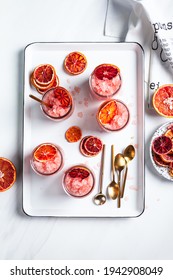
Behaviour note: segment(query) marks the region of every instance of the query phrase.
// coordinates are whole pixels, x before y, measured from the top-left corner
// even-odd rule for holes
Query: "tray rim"
[[[69,218],[72,219],[93,219],[97,218],[102,219],[123,219],[136,218],[141,216],[145,211],[145,197],[146,199],[145,192],[145,157],[144,148],[141,153],[142,153],[143,162],[142,171],[143,178],[142,179],[142,191],[143,195],[142,202],[142,209],[140,213],[136,215],[116,216],[79,216],[73,215],[75,216],[61,215],[34,215],[26,211],[24,204],[24,171],[23,173],[24,167],[24,136],[25,128],[24,130],[25,102],[25,76],[26,56],[26,52],[29,47],[35,45],[40,44],[47,45],[52,44],[50,45],[58,44],[56,45],[63,44],[67,44],[65,45],[72,44],[70,45],[76,44],[85,45],[83,44],[91,45],[89,44],[122,45],[135,44],[139,46],[142,52],[143,70],[142,77],[142,81],[143,87],[142,85],[143,99],[142,105],[143,117],[143,124],[142,122],[143,128],[143,135],[142,139],[143,141],[143,145],[145,145],[145,94],[144,96],[145,90],[145,78],[144,80],[145,66],[144,60],[145,54],[144,49],[140,43],[136,41],[119,42],[103,41],[48,41],[33,41],[35,42],[28,43],[25,47],[23,51],[24,51],[24,58],[23,79],[23,113],[22,142],[22,197],[22,209],[24,214],[30,217],[51,217],[65,219]]]

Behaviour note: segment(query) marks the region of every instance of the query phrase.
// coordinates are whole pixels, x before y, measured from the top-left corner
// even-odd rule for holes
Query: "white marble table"
[[[22,210],[22,163],[21,159],[22,131],[22,118],[24,51],[25,46],[31,42],[72,41],[114,41],[114,38],[104,37],[103,32],[107,0],[70,1],[66,0],[62,1],[58,0],[40,1],[29,0],[1,1],[0,17],[1,35],[0,55],[1,75],[1,97],[0,110],[1,114],[0,123],[1,130],[0,143],[0,155],[11,159],[17,167],[18,179],[12,189],[0,194],[0,259],[173,259],[173,221],[172,217],[173,209],[172,197],[173,191],[172,183],[161,179],[154,171],[150,162],[148,149],[150,138],[155,129],[166,121],[154,113],[146,110],[146,127],[145,131],[146,139],[145,153],[146,157],[146,208],[144,214],[137,218],[131,219],[76,219],[42,218],[26,216]],[[101,241],[104,246],[99,246]]]

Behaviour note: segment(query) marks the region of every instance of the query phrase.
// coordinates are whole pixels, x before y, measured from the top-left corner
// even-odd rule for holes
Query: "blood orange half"
[[[117,104],[115,100],[112,100],[107,103],[106,101],[106,105],[103,105],[101,109],[99,111],[98,117],[100,122],[102,123],[100,124],[106,124],[110,122],[115,116],[117,113]]]
[[[95,76],[99,79],[101,80],[108,79],[110,80],[117,76],[120,73],[120,69],[116,66],[111,64],[100,64],[102,65],[97,66],[94,71]]]
[[[80,128],[76,126],[71,126],[73,127],[68,128],[66,132],[65,131],[65,136],[67,140],[67,141],[73,143],[71,142],[76,142],[80,140],[82,136],[82,132]]]
[[[51,160],[56,156],[57,152],[57,150],[55,146],[51,144],[42,144],[35,150],[34,155],[34,159],[40,162],[43,162]]]
[[[155,153],[159,155],[167,154],[170,153],[173,147],[173,143],[171,139],[168,137],[164,135],[160,136],[159,136],[154,139],[152,144],[152,148]]]
[[[84,143],[84,148],[87,152],[91,154],[96,155],[100,152],[101,152],[102,148],[103,148],[103,144],[101,140],[97,137],[91,136],[93,137],[88,137]]]
[[[12,187],[16,180],[16,169],[13,163],[9,160],[1,157],[0,160],[0,192],[6,191],[7,190]]]
[[[173,84],[166,84],[168,85],[164,85],[158,88],[155,92],[152,99],[154,108],[155,108],[156,112],[162,116],[169,118],[172,118],[173,116]]]
[[[79,52],[70,52],[66,57],[64,61],[64,66],[67,72],[71,74],[76,75],[81,74],[86,68],[87,64],[87,60],[84,54],[83,54]]]

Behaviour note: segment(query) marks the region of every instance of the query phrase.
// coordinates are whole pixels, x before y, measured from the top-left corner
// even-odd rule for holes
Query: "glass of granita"
[[[96,117],[98,122],[100,126],[104,131],[111,132],[118,131],[124,128],[128,124],[130,115],[129,113],[129,109],[127,107],[122,101],[115,99],[111,99],[111,100],[103,102],[99,108]]]
[[[102,64],[98,66],[97,66],[92,73],[89,78],[89,83],[92,95],[97,99],[100,100],[104,100],[112,98],[118,91],[120,89],[121,85],[121,79],[120,70],[116,65],[110,64]]]
[[[43,112],[48,118],[56,121],[60,121],[68,118],[69,117],[70,117],[74,110],[74,104],[73,99],[69,91],[62,87],[57,86],[57,87],[51,89],[44,93],[43,97],[42,98],[41,108]]]
[[[91,193],[94,187],[95,183],[95,178],[93,173],[89,168],[84,165],[77,165],[68,169],[65,173],[63,179],[63,186],[66,193],[70,196],[77,198],[81,198],[85,197]]]
[[[54,144],[50,143],[43,143],[39,145],[33,150],[31,158],[31,166],[36,173],[40,175],[51,175],[61,170],[64,164],[63,156],[63,152],[62,149],[58,146]]]

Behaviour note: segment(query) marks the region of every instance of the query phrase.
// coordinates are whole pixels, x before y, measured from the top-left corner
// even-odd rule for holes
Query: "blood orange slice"
[[[109,102],[100,109],[98,117],[100,121],[102,124],[106,124],[108,123],[116,116],[117,112],[117,105],[115,100],[112,100]]]
[[[13,163],[9,160],[5,158],[0,157],[0,192],[6,191],[7,190],[12,187],[16,180],[16,169]]]
[[[55,70],[53,66],[49,64],[43,64],[38,66],[34,69],[33,74],[33,79],[35,82],[37,84],[41,86],[43,85],[44,86],[48,85],[54,80],[55,76],[56,75]]]
[[[152,99],[154,108],[155,108],[156,112],[162,116],[169,118],[172,118],[173,116],[173,84],[166,84],[168,85],[164,85],[158,88],[155,92]]]
[[[111,64],[100,64],[102,65],[97,66],[94,71],[95,76],[99,79],[101,80],[108,79],[110,80],[117,76],[120,73],[120,69],[116,66]]]
[[[103,147],[103,144],[101,140],[97,137],[91,136],[93,137],[88,137],[84,143],[84,149],[89,153],[92,155],[92,154],[95,155],[99,153],[99,151],[100,153]]]
[[[68,129],[65,134],[65,136],[68,142],[76,142],[80,140],[82,136],[82,132],[80,128],[76,126],[73,126],[69,128]]]
[[[152,148],[155,153],[160,155],[167,154],[172,151],[173,144],[172,140],[168,137],[164,135],[157,137],[154,139],[152,144]]]
[[[87,60],[84,54],[83,54],[79,52],[70,52],[66,57],[64,62],[64,66],[67,72],[74,75],[77,75],[83,72],[86,68],[87,64]]]
[[[161,159],[166,163],[168,163],[173,162],[173,154],[162,154],[164,155],[160,155]]]
[[[169,129],[165,132],[165,134],[164,135],[171,138],[173,141],[173,127]]]
[[[52,90],[54,90],[54,94],[55,96],[60,102],[63,108],[64,107],[69,107],[72,103],[72,98],[70,94],[65,88],[61,87],[57,86],[59,87],[56,87]]]
[[[51,144],[42,144],[35,150],[34,155],[35,160],[40,161],[38,162],[43,162],[51,160],[56,156],[57,152],[57,151],[56,147]]]
[[[43,94],[48,90],[56,87],[59,86],[59,79],[57,75],[56,75],[55,79],[53,81],[49,86],[40,88],[39,86],[36,86],[37,91],[42,94]]]
[[[155,153],[153,153],[153,158],[156,164],[160,166],[166,167],[170,164],[166,162],[161,158],[161,156]]]
[[[75,178],[79,178],[83,179],[87,178],[90,174],[90,173],[86,168],[80,167],[76,167],[72,169],[69,171],[69,173],[70,177]]]
[[[86,136],[81,140],[80,145],[80,151],[84,156],[88,157],[92,157],[94,155],[92,154],[85,149],[85,141],[89,138],[93,136]]]

